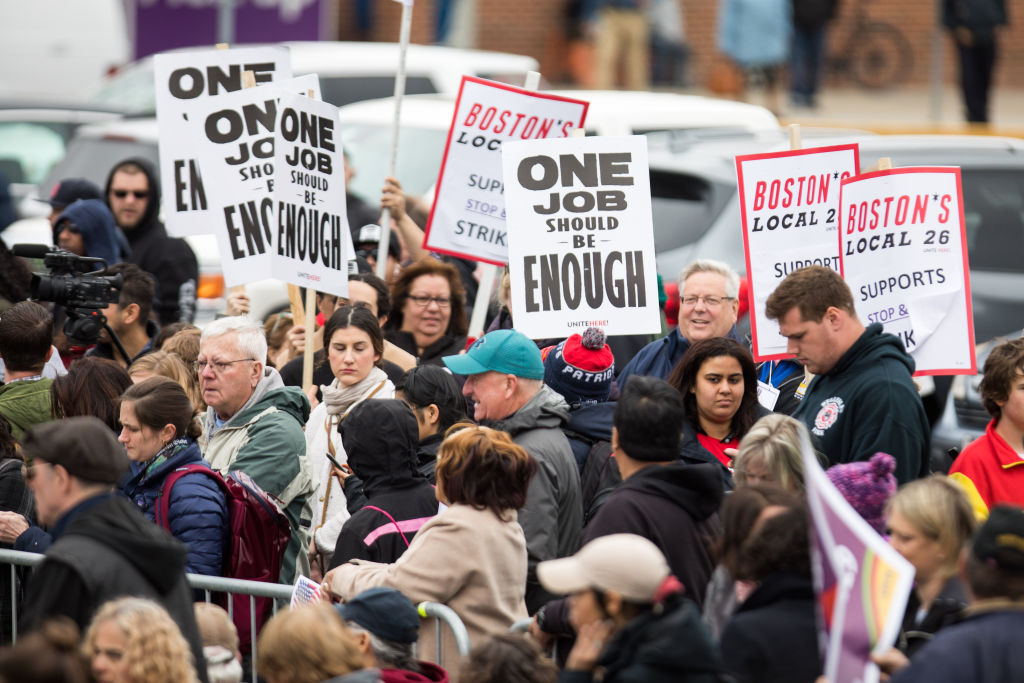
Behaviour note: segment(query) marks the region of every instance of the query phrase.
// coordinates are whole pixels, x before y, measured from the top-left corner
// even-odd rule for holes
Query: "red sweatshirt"
[[[966,447],[953,463],[948,476],[964,488],[979,520],[986,518],[992,504],[1009,503],[1024,507],[1024,459],[995,430],[996,420],[989,423],[984,434]]]

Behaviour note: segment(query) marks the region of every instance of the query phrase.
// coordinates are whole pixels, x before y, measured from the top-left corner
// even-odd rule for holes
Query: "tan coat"
[[[527,555],[525,538],[514,511],[507,511],[505,521],[488,511],[457,503],[421,527],[407,550],[394,564],[382,564],[358,560],[338,567],[332,575],[330,587],[334,594],[343,598],[352,597],[369,588],[383,586],[401,591],[415,604],[425,601],[444,603],[456,612],[466,626],[472,648],[482,644],[492,635],[506,633],[514,622],[527,617],[524,599],[527,569]],[[436,662],[452,672],[458,670],[457,650],[446,626],[441,661],[437,661],[434,619],[424,621],[419,640],[418,658]]]

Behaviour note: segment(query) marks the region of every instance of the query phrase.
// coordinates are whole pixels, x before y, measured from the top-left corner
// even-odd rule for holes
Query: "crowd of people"
[[[399,209],[388,282],[368,269],[379,233],[354,225],[353,242],[360,248],[344,299],[319,291],[317,329],[306,330],[284,312],[262,322],[248,319],[245,294],[232,294],[224,315],[200,330],[188,323],[194,300],[194,263],[157,220],[157,181],[143,161],[117,164],[104,194],[77,181],[61,183],[52,220],[58,244],[81,255],[102,258],[123,283],[104,313],[110,327],[91,344],[62,334],[65,312],[26,299],[27,288],[6,287],[0,318],[0,543],[45,556],[37,567],[0,583],[0,609],[18,613],[18,645],[0,651],[0,680],[235,681],[255,665],[267,681],[815,681],[822,672],[804,493],[806,443],[845,499],[915,567],[915,583],[894,650],[877,661],[897,681],[1009,680],[1022,663],[1010,639],[1024,612],[1024,488],[1018,481],[1024,432],[1024,346],[1019,339],[1002,342],[989,355],[980,392],[993,419],[984,435],[957,457],[950,476],[929,471],[929,422],[912,377],[914,361],[897,338],[859,320],[846,282],[829,268],[812,267],[789,274],[766,302],[794,359],[757,365],[739,331],[739,277],[726,263],[696,260],[680,273],[678,313],[670,329],[616,366],[616,354],[600,329],[537,343],[516,330],[508,310],[494,307],[489,333],[467,329],[472,275],[466,263],[422,253],[414,247],[423,232],[395,197],[401,186],[389,179],[382,203]],[[305,575],[320,585],[324,603],[278,613],[234,614],[196,599],[185,573],[248,579],[257,570],[286,585]],[[416,603],[445,603],[465,625],[472,653],[461,658],[453,634],[419,618]],[[303,391],[300,350],[313,335],[315,384]],[[5,615],[0,637],[14,636]]]

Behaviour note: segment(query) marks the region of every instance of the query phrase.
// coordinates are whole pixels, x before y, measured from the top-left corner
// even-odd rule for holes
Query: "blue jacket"
[[[1024,611],[1020,606],[1004,601],[993,600],[988,604],[982,604],[968,609],[969,616],[961,622],[938,632],[933,640],[920,650],[913,658],[910,665],[892,677],[892,683],[913,683],[918,682],[937,683],[970,681],[974,683],[1000,683],[1019,680],[1024,667],[1024,648],[1019,647],[1020,635],[1024,629]]]
[[[214,481],[205,474],[196,473],[183,476],[172,488],[168,509],[168,518],[171,534],[189,548],[185,568],[186,572],[214,576],[222,576],[222,567],[228,534],[229,517],[224,494]],[[174,454],[146,477],[146,463],[133,462],[119,488],[150,521],[155,521],[155,505],[161,495],[164,481],[173,470],[188,464],[208,464],[203,460],[198,444],[192,440],[188,446]]]
[[[619,374],[615,380],[620,391],[624,389],[629,377],[633,375],[653,376],[667,381],[674,367],[690,347],[690,342],[681,335],[679,328],[675,328],[665,336],[649,343],[636,354]],[[726,336],[739,342],[744,342],[737,333],[734,325]]]

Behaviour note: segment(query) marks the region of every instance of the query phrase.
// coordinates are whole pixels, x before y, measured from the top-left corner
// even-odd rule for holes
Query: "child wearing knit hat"
[[[879,451],[867,462],[857,462],[835,465],[826,470],[826,475],[855,510],[880,534],[884,534],[886,504],[897,488],[897,482],[893,473],[895,469],[895,459],[890,455]]]
[[[582,405],[607,401],[610,394],[614,373],[614,357],[610,348],[605,342],[605,333],[597,327],[588,327],[583,334],[574,334],[555,346],[541,350],[544,361],[544,382],[552,389],[562,395],[569,405]]]

